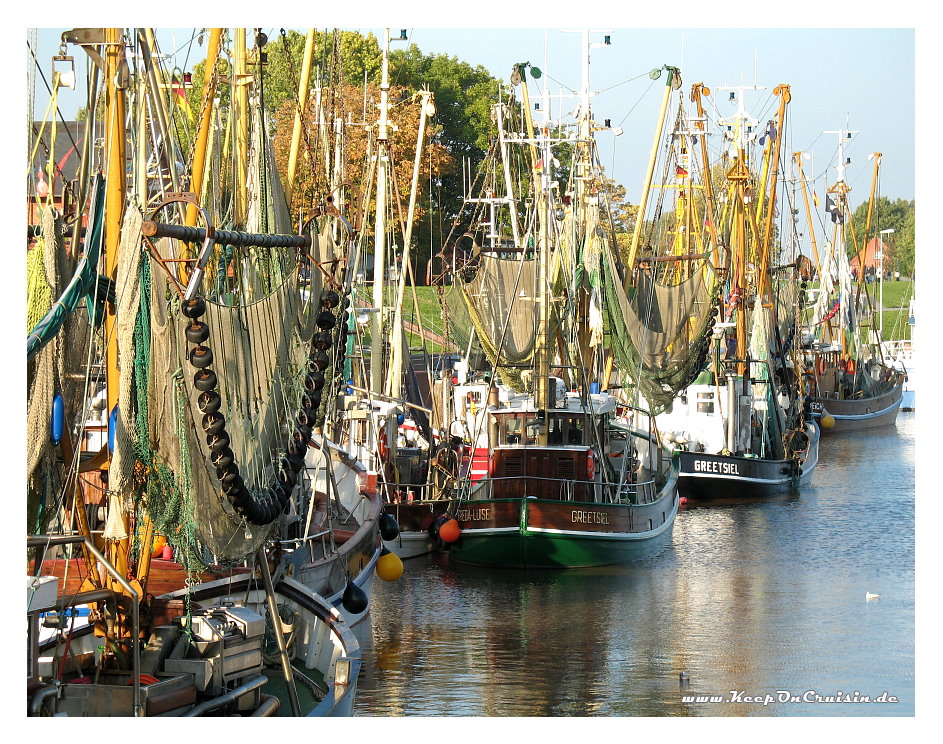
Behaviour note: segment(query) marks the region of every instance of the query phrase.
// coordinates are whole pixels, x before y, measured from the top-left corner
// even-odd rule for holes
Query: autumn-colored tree
[[[350,198],[348,218],[359,230],[371,230],[371,223],[363,213],[371,207],[362,203],[361,196],[367,192],[367,180],[372,176],[369,157],[376,153],[376,135],[377,109],[380,93],[376,86],[368,84],[366,89],[352,85],[333,86],[309,100],[303,120],[303,129],[291,205],[293,213],[314,210],[332,196],[333,169],[337,166],[335,147],[338,129],[343,128],[344,183]],[[406,218],[420,121],[420,97],[401,86],[395,86],[390,91],[391,123],[388,146],[392,157],[392,180],[395,187],[394,207],[402,210],[398,217]],[[419,172],[416,220],[420,221],[428,207],[422,195],[431,176],[438,177],[452,166],[452,158],[436,137],[439,127],[427,119],[427,130]],[[286,100],[275,116],[275,140],[276,162],[281,173],[287,173],[291,142],[297,104],[295,100]],[[367,104],[368,121],[362,121],[365,100]]]

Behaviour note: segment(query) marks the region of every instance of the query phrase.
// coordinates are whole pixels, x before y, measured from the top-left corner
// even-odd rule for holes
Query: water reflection
[[[696,508],[678,514],[672,544],[657,556],[625,566],[567,571],[501,571],[449,564],[445,556],[408,560],[403,578],[392,584],[376,582],[370,639],[356,707],[358,715],[572,716],[913,715],[914,532],[913,415],[902,414],[896,430],[824,440],[814,485],[795,498],[766,503]],[[716,694],[726,698],[733,690],[742,696],[815,693],[834,696],[837,691],[875,696],[885,691],[902,699],[899,704],[724,703],[686,702],[682,696]],[[881,594],[880,601],[865,602],[866,591]],[[690,677],[689,687],[678,684],[681,671]]]

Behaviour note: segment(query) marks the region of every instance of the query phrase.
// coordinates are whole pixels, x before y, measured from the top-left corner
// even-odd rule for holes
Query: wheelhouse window
[[[696,409],[698,413],[714,414],[715,410],[714,397],[714,392],[697,392]]]
[[[539,427],[533,425],[536,420],[536,414],[532,412],[520,414],[507,414],[499,415],[498,432],[500,444],[505,445],[536,445]],[[585,441],[585,416],[571,416],[551,415],[548,424],[548,445],[583,445]]]

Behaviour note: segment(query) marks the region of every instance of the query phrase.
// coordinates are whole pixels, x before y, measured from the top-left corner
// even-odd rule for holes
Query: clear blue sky
[[[596,121],[608,120],[625,131],[619,138],[604,132],[598,135],[603,161],[611,176],[627,188],[630,201],[637,200],[650,147],[664,80],[651,81],[646,73],[665,64],[680,67],[685,92],[692,82],[703,82],[714,90],[713,101],[723,114],[728,114],[726,96],[716,89],[724,85],[762,86],[766,89],[746,94],[747,110],[763,121],[776,113],[772,89],[781,82],[791,85],[791,136],[786,148],[812,152],[814,174],[821,190],[835,179],[837,136],[824,131],[846,129],[858,131],[847,144],[846,155],[853,160],[845,176],[853,188],[851,199],[853,206],[867,199],[872,170],[868,153],[883,152],[880,185],[883,197],[914,199],[915,59],[915,31],[911,28],[782,29],[636,28],[596,25],[590,41],[602,41],[603,31],[611,36],[611,45],[591,51],[590,88],[601,93],[592,102]],[[545,85],[553,96],[581,89],[580,34],[556,29],[483,27],[479,28],[406,27],[409,40],[427,53],[444,53],[485,68],[495,76],[507,81],[513,63],[529,61],[545,72],[532,96],[541,94]],[[164,53],[178,52],[176,63],[189,69],[205,55],[205,46],[187,48],[190,28],[160,33]],[[51,56],[57,52],[60,29],[40,29],[37,55],[48,76]],[[35,117],[42,118],[48,98],[42,80],[36,79]],[[79,93],[62,93],[66,119],[82,104]],[[372,33],[382,41],[383,28],[361,28],[349,24],[343,27]],[[552,104],[555,116],[561,104],[571,111],[574,99]],[[279,28],[265,29],[276,40]],[[391,33],[396,38],[405,20]]]

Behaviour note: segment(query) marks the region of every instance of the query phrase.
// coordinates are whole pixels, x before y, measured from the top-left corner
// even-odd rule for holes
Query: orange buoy
[[[854,359],[848,359],[846,367],[846,372],[851,375],[855,375],[856,367]]]
[[[459,539],[461,533],[461,529],[458,521],[453,518],[447,521],[439,527],[438,533],[440,538],[446,543],[452,543]]]

